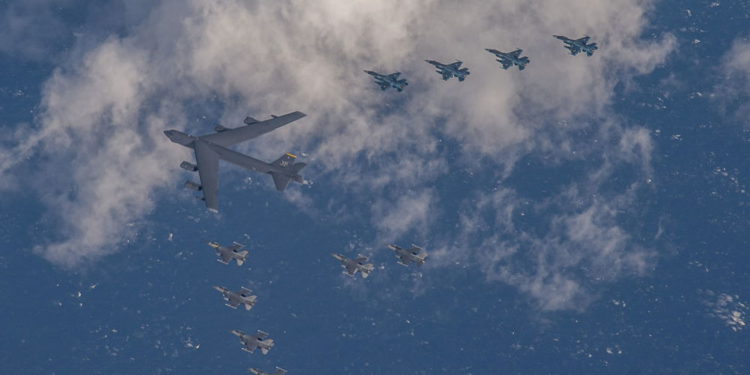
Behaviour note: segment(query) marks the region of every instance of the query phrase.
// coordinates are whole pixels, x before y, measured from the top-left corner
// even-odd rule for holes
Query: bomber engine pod
[[[181,168],[186,170],[189,171],[194,172],[198,170],[198,167],[195,165],[186,161],[183,161],[180,165]]]
[[[202,186],[191,181],[186,181],[184,185],[186,189],[187,188],[193,190],[198,191],[202,190]]]
[[[232,129],[223,126],[219,124],[214,127],[214,130],[217,132],[222,132],[227,130],[231,130]]]

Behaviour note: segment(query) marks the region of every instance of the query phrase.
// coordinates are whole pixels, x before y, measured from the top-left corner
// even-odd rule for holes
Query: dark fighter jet
[[[467,75],[471,74],[470,73],[468,68],[461,68],[462,62],[458,61],[450,64],[444,64],[437,61],[431,60],[424,60],[428,63],[436,67],[437,68],[436,72],[442,75],[443,80],[447,80],[453,77],[457,77],[459,81],[464,81]]]
[[[572,39],[562,36],[554,35],[554,37],[558,39],[563,41],[564,47],[570,50],[571,55],[576,55],[581,52],[585,52],[588,56],[592,56],[594,52],[598,47],[596,43],[586,44],[590,40],[590,36],[585,36],[581,38],[577,39]]]
[[[502,65],[502,68],[506,70],[514,65],[518,66],[519,70],[524,70],[526,65],[530,62],[529,58],[525,56],[521,56],[523,51],[521,48],[511,52],[503,52],[493,49],[487,49],[485,50],[493,54],[497,57],[497,61]]]
[[[373,77],[375,81],[383,91],[390,87],[394,88],[399,92],[403,91],[404,87],[408,85],[407,79],[399,78],[400,72],[389,74],[382,74],[372,71],[365,70],[365,72]]]

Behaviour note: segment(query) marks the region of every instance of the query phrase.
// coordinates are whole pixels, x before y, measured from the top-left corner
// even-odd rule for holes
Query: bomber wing
[[[218,212],[218,200],[217,196],[218,190],[218,177],[219,157],[209,146],[200,142],[196,142],[195,153],[203,197],[207,207],[210,211]]]
[[[248,125],[211,134],[199,137],[203,140],[226,147],[234,145],[257,137],[306,116],[304,113],[297,111],[263,121],[255,122]]]

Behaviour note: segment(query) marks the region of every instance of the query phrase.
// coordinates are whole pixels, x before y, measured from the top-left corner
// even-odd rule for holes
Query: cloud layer
[[[59,217],[61,240],[39,246],[39,252],[58,265],[73,266],[105,254],[125,240],[120,229],[143,218],[157,204],[159,189],[174,184],[178,162],[189,155],[170,144],[160,132],[167,127],[205,131],[207,124],[193,120],[204,114],[194,103],[219,102],[223,105],[222,123],[232,126],[247,114],[282,113],[295,110],[307,111],[306,123],[271,133],[265,143],[254,145],[253,153],[268,159],[276,156],[279,149],[294,145],[310,154],[310,173],[342,192],[342,199],[354,199],[365,190],[374,201],[371,214],[377,225],[378,237],[391,239],[415,229],[426,237],[433,235],[434,216],[440,212],[441,194],[432,185],[452,167],[471,167],[489,162],[501,180],[513,174],[517,161],[530,155],[543,155],[552,163],[560,163],[607,151],[600,164],[536,205],[539,210],[555,201],[560,211],[549,218],[550,234],[530,236],[514,229],[508,215],[517,210],[519,192],[509,185],[495,192],[466,191],[461,238],[471,238],[480,222],[487,226],[477,253],[469,251],[478,244],[470,241],[456,242],[455,254],[492,260],[483,266],[488,278],[518,286],[549,309],[567,308],[582,297],[591,277],[606,279],[645,270],[649,257],[635,246],[615,213],[634,203],[642,176],[649,173],[651,149],[648,134],[617,119],[610,106],[615,85],[651,71],[674,49],[674,38],[667,35],[648,41],[640,38],[651,2],[635,0],[547,2],[509,1],[322,1],[162,1],[124,35],[113,35],[92,46],[82,46],[46,83],[36,131],[18,136],[16,145],[2,149],[1,177],[15,175],[29,156],[41,161],[46,178],[54,183],[37,186],[50,212]],[[569,56],[552,34],[591,35],[602,47],[593,58]],[[401,71],[411,83],[405,93],[380,92],[361,70]],[[448,62],[460,58],[473,73],[464,83],[443,82],[423,60],[428,58]],[[532,61],[526,71],[502,71],[485,48],[508,50],[522,48]],[[638,175],[617,192],[607,191],[606,180],[622,166],[635,169]],[[596,138],[614,147],[587,146]],[[495,217],[489,222],[476,216],[482,212]],[[567,200],[583,200],[579,205],[558,203]],[[476,215],[470,212],[474,200],[479,202]],[[72,169],[59,170],[59,159]],[[604,191],[611,199],[593,198]]]

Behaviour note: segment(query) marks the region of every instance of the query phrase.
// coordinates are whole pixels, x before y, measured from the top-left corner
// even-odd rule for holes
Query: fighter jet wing
[[[577,55],[581,50],[577,46],[573,45],[570,45],[566,46],[570,51],[572,55]]]
[[[233,295],[229,295],[226,299],[227,303],[226,305],[228,306],[236,309],[242,302],[240,299]]]
[[[349,263],[345,265],[345,267],[346,273],[352,276],[356,273],[357,269],[356,265],[354,264]]]
[[[257,341],[253,340],[252,341],[248,340],[242,339],[242,341],[244,345],[243,350],[250,352],[250,353],[254,353],[258,346]]]
[[[231,253],[225,252],[223,252],[217,249],[217,254],[219,258],[218,261],[225,264],[230,264],[228,263],[232,260],[232,256]]]
[[[208,209],[218,213],[218,200],[217,196],[218,190],[218,176],[219,158],[217,154],[206,145],[200,142],[196,142],[195,151],[196,161],[204,200]]]
[[[396,73],[389,74],[388,77],[394,81],[398,79],[401,73],[400,72],[396,72]]]
[[[444,71],[443,73],[442,71],[442,76],[443,80],[449,80],[447,79],[451,78],[452,74],[450,72]]]
[[[232,242],[234,243],[228,248],[233,251],[237,251],[243,248],[244,246],[245,245],[236,242]]]
[[[583,37],[577,40],[578,41],[584,44],[586,44],[590,39],[590,37],[588,36],[584,36],[586,37]]]
[[[200,137],[202,139],[222,146],[227,147],[252,139],[306,116],[304,113],[298,111],[275,117],[271,119],[257,122],[244,126]]]
[[[398,255],[399,260],[402,265],[409,265],[412,261],[413,260],[409,257],[405,255]]]
[[[507,69],[511,67],[514,64],[508,60],[504,60],[506,59],[502,60],[496,60],[502,64],[503,69]]]
[[[463,62],[458,61],[456,62],[455,62],[451,64],[450,63],[450,67],[454,68],[455,69],[459,69],[462,63]]]

